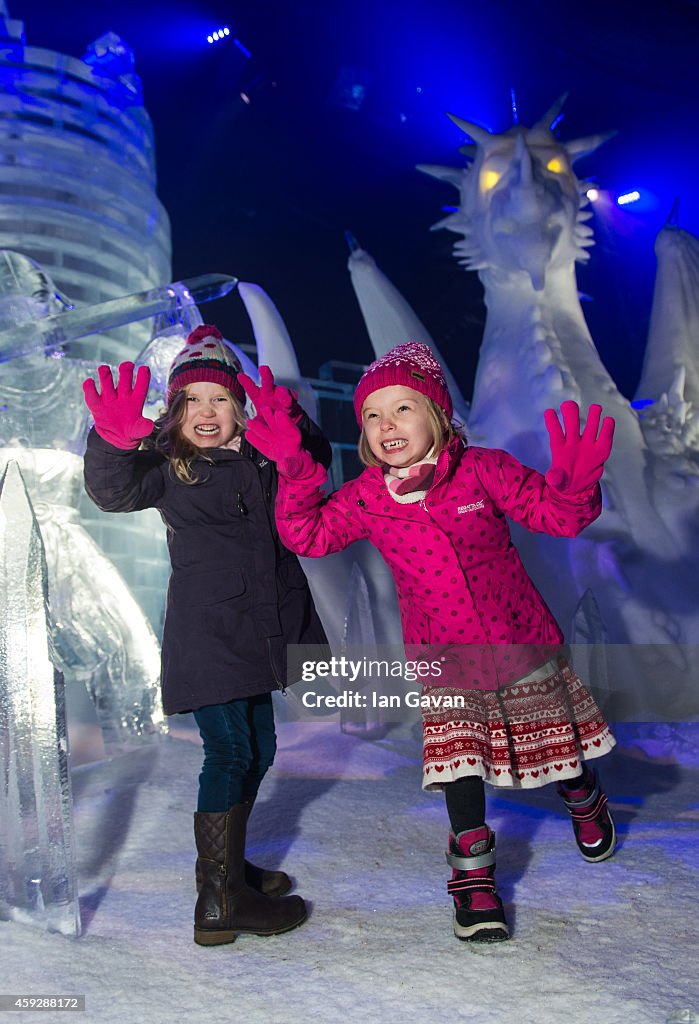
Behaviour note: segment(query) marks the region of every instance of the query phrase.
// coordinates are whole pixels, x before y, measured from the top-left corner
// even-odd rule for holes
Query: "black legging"
[[[462,832],[478,828],[485,824],[485,793],[483,780],[477,776],[465,776],[453,782],[445,784],[444,789],[447,808],[452,830],[455,836]]]

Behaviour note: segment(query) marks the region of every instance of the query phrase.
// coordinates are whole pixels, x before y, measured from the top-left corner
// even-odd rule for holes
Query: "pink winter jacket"
[[[565,495],[548,486],[543,475],[523,465],[505,451],[468,447],[456,438],[439,456],[434,481],[422,503],[399,504],[388,493],[381,468],[371,467],[327,498],[317,484],[319,473],[309,481],[280,478],[275,517],[283,544],[299,555],[317,557],[344,549],[355,540],[368,539],[384,556],[396,583],[405,645],[480,645],[464,685],[488,689],[516,680],[549,659],[564,635],[526,571],[512,542],[505,515],[532,531],[573,538],[601,514],[601,496],[598,484],[581,494]],[[498,652],[494,662],[492,645],[518,645]]]

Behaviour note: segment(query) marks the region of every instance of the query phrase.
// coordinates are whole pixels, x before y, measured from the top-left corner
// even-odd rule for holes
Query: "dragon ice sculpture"
[[[562,109],[564,96],[530,129],[518,124],[500,134],[456,117],[451,118],[470,137],[467,167],[420,165],[420,170],[459,189],[459,208],[435,226],[460,234],[454,253],[465,268],[477,271],[485,289],[487,316],[467,430],[471,443],[504,448],[537,469],[546,469],[550,458],[542,412],[572,398],[584,408],[597,401],[617,420],[614,451],[603,481],[605,511],[599,521],[576,541],[561,541],[517,532],[517,541],[532,573],[571,639],[604,641],[614,644],[671,644],[677,647],[676,667],[683,674],[688,666],[685,645],[699,638],[699,608],[696,600],[697,516],[699,470],[694,412],[698,361],[695,329],[699,311],[699,266],[696,246],[677,234],[661,244],[659,286],[666,294],[663,313],[655,318],[646,359],[648,381],[655,379],[659,361],[663,366],[662,386],[644,397],[657,399],[641,417],[620,392],[599,358],[580,306],[575,273],[575,261],[586,260],[593,243],[585,184],[573,172],[574,161],[594,151],[609,134],[560,142],[551,129]],[[350,269],[361,307],[365,284],[350,260]],[[395,297],[384,288],[385,318],[395,317]],[[378,323],[377,276],[373,276],[374,321]],[[678,289],[686,297],[678,306]]]

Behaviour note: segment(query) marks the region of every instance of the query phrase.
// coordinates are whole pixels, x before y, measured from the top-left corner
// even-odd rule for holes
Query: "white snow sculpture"
[[[394,347],[407,341],[414,341],[428,345],[435,357],[443,366],[454,406],[456,420],[466,423],[469,413],[468,404],[461,394],[459,387],[429,333],[412,309],[392,283],[377,266],[372,256],[356,246],[351,252],[348,263],[352,283],[377,359]]]
[[[660,231],[655,244],[658,266],[648,340],[641,379],[636,394],[637,404],[651,402],[641,409],[641,426],[648,446],[659,459],[653,479],[656,506],[673,531],[679,531],[686,549],[691,551],[691,535],[696,549],[696,496],[680,494],[686,488],[696,489],[699,484],[699,239],[675,226],[667,225]]]
[[[454,249],[464,266],[477,270],[484,285],[488,312],[468,425],[471,441],[508,449],[525,462],[544,469],[548,463],[548,441],[543,425],[543,409],[558,406],[565,399],[575,399],[584,408],[596,400],[617,420],[614,452],[604,476],[605,513],[577,542],[553,543],[547,538],[528,538],[523,545],[539,564],[535,572],[561,621],[569,629],[581,597],[589,590],[599,606],[611,643],[686,643],[699,635],[699,614],[686,551],[654,500],[653,477],[663,473],[643,434],[637,413],[619,392],[596,352],[578,300],[574,261],[587,258],[592,232],[586,222],[592,214],[584,210],[586,185],[575,178],[573,163],[605,140],[604,134],[561,144],[550,129],[561,110],[562,98],[530,130],[518,124],[501,134],[492,134],[474,123],[452,118],[476,143],[471,166],[462,169],[422,166],[423,170],[460,188],[459,209],[439,224],[464,236]]]
[[[452,118],[472,138],[470,165],[463,168],[423,165],[419,169],[460,189],[459,209],[438,224],[463,236],[454,249],[465,268],[477,270],[484,285],[488,313],[467,428],[471,443],[505,448],[530,465],[545,470],[550,458],[542,411],[573,398],[584,408],[597,400],[617,422],[614,451],[603,480],[605,512],[577,541],[560,541],[515,530],[517,543],[535,580],[571,639],[608,644],[615,657],[607,669],[611,689],[635,693],[629,714],[653,716],[658,709],[625,661],[624,644],[674,644],[672,659],[678,678],[689,679],[687,644],[699,639],[699,603],[696,599],[696,570],[698,561],[697,490],[688,488],[697,476],[696,394],[699,287],[695,240],[683,233],[659,239],[660,272],[644,383],[664,369],[655,391],[639,392],[639,398],[657,398],[655,405],[643,410],[643,421],[619,391],[600,360],[582,313],[575,276],[575,260],[587,259],[592,240],[584,183],[577,180],[571,165],[606,140],[604,134],[561,144],[550,130],[562,107],[561,98],[531,130],[517,124],[503,134],[492,134],[476,124]],[[350,273],[377,356],[382,353],[397,321],[409,325],[405,301],[392,287],[379,287],[380,271],[359,273],[350,257]]]

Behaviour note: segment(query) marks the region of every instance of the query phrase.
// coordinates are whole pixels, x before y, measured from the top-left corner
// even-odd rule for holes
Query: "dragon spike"
[[[352,253],[362,248],[354,235],[349,229],[345,229],[344,234],[345,240],[351,254]]]
[[[491,137],[491,133],[486,129],[479,125],[469,121],[460,118],[447,112],[447,116],[466,134],[472,138],[477,145],[486,146]]]
[[[468,221],[464,217],[454,214],[446,217],[432,225],[429,230],[433,231],[445,229],[458,233],[463,233],[469,230]]]
[[[564,143],[563,145],[570,158],[572,164],[578,159],[593,152],[602,144],[612,138],[617,134],[616,129],[608,132],[590,136]]]
[[[560,114],[567,100],[569,93],[566,91],[560,95],[542,117],[537,121],[531,130],[544,129],[551,130],[554,123]]]
[[[415,167],[420,172],[449,183],[459,188],[462,181],[463,169],[451,167],[443,165],[419,164]]]
[[[515,158],[520,167],[520,181],[522,185],[530,185],[532,181],[532,167],[531,156],[525,142],[523,134],[519,131],[517,135],[515,143]]]
[[[680,198],[678,194],[675,198],[665,225],[667,227],[679,227],[679,214]]]

